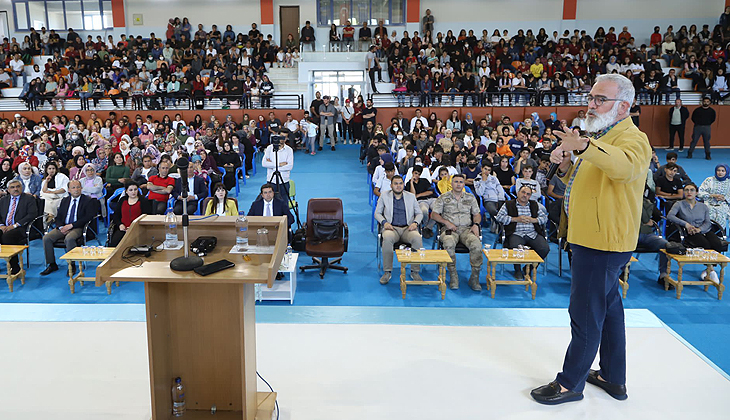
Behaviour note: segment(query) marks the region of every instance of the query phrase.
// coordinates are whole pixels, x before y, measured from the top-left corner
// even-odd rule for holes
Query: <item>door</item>
[[[296,43],[299,44],[299,34],[300,28],[299,21],[300,17],[299,10],[299,6],[280,6],[280,26],[281,30],[280,37],[280,45],[285,45],[289,33],[292,34]]]
[[[356,84],[340,83],[339,88],[340,86],[340,103],[343,104],[345,99],[349,99],[353,104],[356,97],[362,94],[363,90],[362,84]]]

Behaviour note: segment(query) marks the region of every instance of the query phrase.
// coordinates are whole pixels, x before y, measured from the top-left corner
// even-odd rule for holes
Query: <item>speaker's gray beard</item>
[[[594,132],[598,132],[603,130],[616,122],[618,117],[620,102],[616,101],[610,110],[602,114],[593,114],[595,111],[589,109],[586,120],[586,131],[594,133]]]

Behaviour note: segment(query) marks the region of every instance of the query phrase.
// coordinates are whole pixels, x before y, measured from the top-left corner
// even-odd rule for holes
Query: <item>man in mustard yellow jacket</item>
[[[599,75],[588,97],[588,108],[586,126],[589,136],[581,136],[577,129],[565,133],[555,132],[563,141],[551,156],[551,161],[559,165],[558,174],[566,184],[564,210],[567,221],[567,239],[573,252],[571,290],[569,310],[572,338],[565,357],[563,368],[554,381],[532,391],[533,398],[542,404],[558,404],[582,399],[586,381],[601,388],[619,401],[627,398],[625,382],[626,350],[624,315],[618,284],[619,270],[628,262],[637,243],[642,207],[642,195],[651,155],[651,149],[647,136],[636,127],[628,115],[635,93],[633,86],[622,74]],[[600,346],[600,371],[589,370]]]

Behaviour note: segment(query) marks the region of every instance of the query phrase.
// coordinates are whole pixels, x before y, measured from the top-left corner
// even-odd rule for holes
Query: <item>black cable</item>
[[[256,373],[259,378],[267,385],[272,393],[275,392],[271,386],[257,371]],[[279,399],[275,400],[275,405],[277,414],[276,419],[279,420],[279,414],[280,412],[278,404],[278,400]]]

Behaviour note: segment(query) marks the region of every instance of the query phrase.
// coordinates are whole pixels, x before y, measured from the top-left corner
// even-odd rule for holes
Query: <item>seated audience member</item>
[[[658,251],[666,248],[668,241],[656,233],[657,223],[661,221],[662,217],[661,213],[655,206],[654,201],[644,198],[642,208],[641,222],[638,240],[637,244],[637,248],[642,248],[649,251],[657,251],[659,256],[657,268],[659,275],[658,283],[664,287],[664,278],[667,276],[666,271],[668,260],[666,254]],[[622,279],[625,281],[624,277],[624,270],[621,270]]]
[[[391,178],[391,190],[381,194],[375,209],[375,218],[382,227],[382,245],[384,274],[379,278],[382,285],[389,283],[393,266],[393,248],[395,243],[402,241],[407,243],[415,250],[422,248],[422,238],[418,231],[418,227],[422,220],[422,212],[415,194],[404,190],[404,183],[401,175],[396,175]],[[411,264],[411,278],[415,281],[423,281],[419,274],[420,264]]]
[[[513,166],[515,173],[522,173],[522,168],[525,166],[531,166],[534,170],[538,165],[537,161],[532,158],[529,148],[526,147],[520,150],[518,154],[513,163]]]
[[[99,203],[96,199],[83,195],[81,182],[77,180],[73,180],[68,183],[69,195],[62,199],[58,209],[58,213],[56,217],[56,228],[45,234],[43,238],[43,245],[45,256],[45,260],[47,267],[40,273],[43,277],[59,269],[55,261],[54,243],[60,239],[64,239],[66,252],[70,251],[77,246],[77,240],[82,234],[82,230],[85,224],[92,220],[98,214],[99,208]],[[76,272],[75,264],[70,263],[72,273]]]
[[[125,181],[130,179],[130,168],[125,163],[124,157],[121,152],[117,152],[112,155],[108,166],[105,173],[105,179],[107,191],[107,196],[109,197],[119,188],[123,188]]]
[[[261,186],[260,192],[261,199],[257,199],[252,203],[248,212],[248,216],[265,216],[269,217],[276,216],[287,216],[287,222],[290,227],[294,222],[294,217],[289,208],[288,201],[282,199],[276,196],[274,188],[274,185],[268,183]]]
[[[430,205],[437,199],[433,190],[431,182],[426,178],[422,176],[423,171],[423,167],[418,165],[412,168],[412,177],[407,183],[406,190],[415,195],[422,213],[422,217],[421,220],[424,228],[422,234],[424,238],[430,238],[434,235],[432,229],[435,222],[429,218]]]
[[[499,160],[499,165],[494,168],[494,173],[497,178],[505,191],[505,192],[509,192],[510,188],[515,185],[515,173],[509,163],[509,157],[503,155]]]
[[[55,218],[62,199],[68,196],[68,187],[69,179],[64,173],[60,172],[58,163],[54,161],[49,161],[45,168],[46,177],[43,182],[40,196],[44,201],[45,226]]]
[[[664,170],[669,163],[674,163],[676,166],[677,177],[679,178],[683,185],[692,182],[692,181],[686,172],[677,162],[678,156],[676,152],[668,152],[666,156],[666,160],[667,164],[660,166],[654,175],[655,179],[659,178],[659,177],[665,173]]]
[[[156,175],[149,176],[149,180],[146,185],[146,187],[149,192],[148,198],[152,203],[152,208],[153,214],[164,214],[167,208],[167,201],[175,186],[175,179],[169,176],[169,172],[171,163],[166,160],[162,160],[158,166],[158,174]]]
[[[378,163],[374,170],[372,178],[372,183],[375,187],[385,175],[384,165],[388,163],[393,163],[393,159],[391,154],[386,152],[387,153],[380,154],[380,151],[383,149],[378,148],[378,154],[377,161]]]
[[[228,197],[228,192],[222,183],[216,183],[213,188],[213,194],[212,199],[208,201],[204,214],[206,216],[212,215],[214,214],[220,216],[236,216],[239,214],[236,200]]]
[[[0,164],[0,197],[7,194],[7,186],[8,182],[12,180],[15,176],[12,166],[12,159],[8,158],[2,160]]]
[[[544,260],[549,252],[549,245],[546,240],[544,227],[548,218],[545,208],[539,203],[530,199],[533,189],[525,185],[517,189],[517,198],[506,202],[497,214],[496,218],[505,228],[505,239],[504,248],[514,249],[522,245],[527,245],[537,253]],[[515,270],[514,275],[517,280],[528,274],[522,270],[519,264],[515,264]]]
[[[89,196],[92,198],[99,199],[103,198],[102,193],[104,185],[102,179],[97,174],[94,165],[90,163],[86,163],[82,169],[83,177],[79,179],[82,184],[82,194]]]
[[[540,186],[538,182],[533,177],[534,170],[532,166],[526,165],[522,167],[521,177],[516,179],[515,189],[518,190],[525,186],[529,186],[532,192],[530,199],[536,201],[540,200],[542,196]]]
[[[187,209],[187,214],[190,215],[194,214],[197,210],[199,201],[206,197],[208,192],[207,186],[203,178],[195,175],[195,170],[193,165],[188,165],[187,170],[187,177],[186,181],[187,189],[187,197],[185,198]],[[183,178],[177,178],[172,193],[172,195],[175,199],[173,210],[176,215],[183,215]]]
[[[722,242],[712,230],[711,221],[708,207],[703,203],[696,201],[697,185],[690,183],[684,187],[684,200],[676,202],[667,215],[667,219],[671,222],[685,229],[687,233],[686,240],[686,246],[691,247],[710,249],[720,252],[723,246]]]
[[[450,276],[450,289],[459,289],[459,279],[456,266],[455,246],[460,242],[469,249],[471,268],[471,275],[468,282],[470,288],[476,291],[482,291],[479,282],[479,275],[483,260],[482,256],[480,235],[481,231],[480,224],[481,220],[480,209],[476,198],[464,189],[464,175],[453,175],[452,180],[452,190],[440,195],[433,205],[431,216],[435,221],[442,224],[440,235],[443,246],[454,262],[447,264]]]
[[[158,175],[157,167],[154,166],[152,156],[148,155],[144,155],[142,159],[142,166],[137,167],[132,174],[132,180],[143,187],[143,193],[146,189],[146,185],[149,180],[150,176]]]
[[[114,229],[110,241],[109,246],[116,247],[122,239],[130,225],[139,217],[144,214],[152,214],[152,203],[144,197],[140,195],[138,185],[132,181],[127,180],[124,185],[124,195],[115,203],[115,210],[111,217],[113,222],[112,225]]]
[[[415,167],[418,166],[422,167],[422,170],[420,178],[424,179],[431,183],[431,173],[428,167],[423,164],[423,157],[417,155],[414,161],[414,166],[408,169],[404,178],[405,182],[408,183],[412,177],[412,173]]]
[[[699,189],[698,196],[709,207],[710,219],[724,226],[726,221],[730,216],[730,209],[728,205],[730,201],[730,179],[727,178],[730,176],[730,168],[724,164],[715,166],[715,175],[707,178],[703,181]]]
[[[25,243],[26,239],[26,227],[37,215],[37,206],[35,198],[30,195],[22,193],[22,182],[16,179],[12,179],[7,186],[8,194],[0,199],[0,243],[4,245],[21,245]],[[18,273],[21,269],[17,255],[9,260],[10,270],[8,274],[13,275]]]
[[[675,202],[683,198],[683,185],[677,174],[677,165],[674,163],[669,163],[664,166],[664,175],[655,178],[656,191],[656,196],[663,198],[667,201],[664,210],[667,211],[672,207]]]
[[[482,202],[487,212],[493,218],[496,216],[506,199],[505,192],[498,180],[492,173],[492,168],[487,165],[481,168],[481,174],[475,179],[474,186],[476,194],[482,199]],[[493,233],[496,232],[496,224],[492,223],[491,229]]]
[[[226,171],[226,175],[223,179],[224,186],[230,191],[235,185],[235,172],[237,168],[241,166],[242,162],[241,161],[240,155],[233,150],[233,144],[227,141],[223,143],[223,149],[219,155],[217,161],[219,167],[223,167]]]
[[[466,163],[466,167],[461,167],[461,172],[465,177],[465,182],[467,186],[473,186],[475,180],[479,175],[481,171],[478,164],[478,158],[474,155],[468,155]]]
[[[553,176],[548,184],[546,195],[554,199],[554,201],[548,203],[549,219],[559,226],[561,212],[563,207],[563,202],[566,185],[558,176]]]
[[[23,192],[34,196],[39,197],[43,180],[39,174],[35,174],[29,162],[22,162],[18,168],[18,174],[15,179],[21,182],[21,187]]]
[[[391,180],[395,174],[395,166],[391,161],[382,165],[385,175],[379,179],[377,185],[373,188],[373,192],[376,196],[380,197],[381,194],[389,190],[391,185]]]
[[[449,175],[449,170],[445,167],[440,167],[438,171],[438,177],[436,181],[436,188],[439,194],[443,194],[451,190],[452,188],[451,180],[453,175]]]

